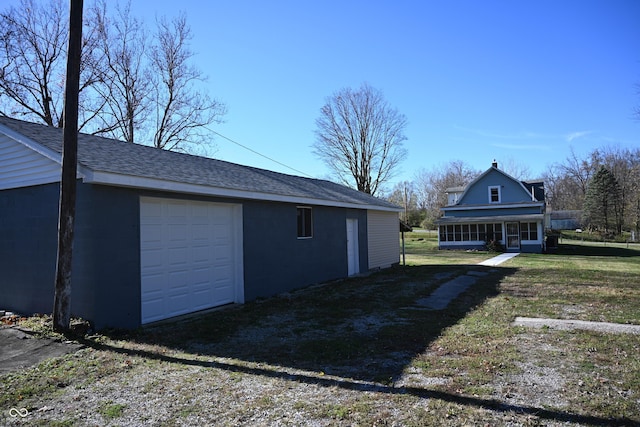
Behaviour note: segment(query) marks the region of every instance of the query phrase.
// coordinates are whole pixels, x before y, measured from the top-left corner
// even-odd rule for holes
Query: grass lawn
[[[640,247],[614,244],[601,245],[565,240],[554,254],[523,254],[494,269],[475,265],[495,254],[483,252],[438,251],[433,233],[406,233],[407,264],[364,277],[330,283],[236,307],[230,307],[185,320],[129,332],[114,331],[83,338],[86,349],[0,378],[0,425],[278,425],[638,425],[640,419],[640,335],[606,334],[587,331],[561,331],[510,326],[516,316],[558,318],[640,324]],[[453,277],[472,273],[478,281],[444,310],[427,310],[416,303]],[[30,415],[21,419],[8,415],[10,408],[26,408]],[[29,326],[42,328],[40,319],[30,319]]]

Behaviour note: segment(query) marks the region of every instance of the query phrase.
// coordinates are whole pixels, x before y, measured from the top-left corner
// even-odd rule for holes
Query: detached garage
[[[328,181],[304,178],[82,134],[79,138],[78,191],[72,285],[72,314],[92,321],[96,328],[112,327],[127,328],[231,303],[241,303],[318,283],[390,266],[399,262],[398,206]],[[0,266],[3,276],[0,286],[0,307],[26,314],[51,312],[55,266],[62,130],[0,116]]]

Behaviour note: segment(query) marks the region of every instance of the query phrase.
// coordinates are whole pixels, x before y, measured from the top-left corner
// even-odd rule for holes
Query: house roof
[[[459,198],[456,204],[457,205],[463,200],[470,189],[485,176],[494,171],[499,173],[508,179],[513,181],[522,187],[525,192],[532,194],[533,189],[533,198],[532,202],[539,202],[544,201],[544,185],[542,181],[530,182],[520,181],[498,168],[496,163],[494,162],[491,167],[477,177],[466,186],[462,194]],[[458,192],[459,186],[456,190],[448,189],[452,192]]]
[[[329,181],[284,174],[209,158],[162,150],[147,146],[123,142],[113,139],[78,133],[78,173],[84,182],[217,196],[311,204],[391,211],[401,211],[399,207],[389,202]],[[0,117],[0,132],[44,156],[60,164],[63,138],[62,129],[18,120],[7,117]]]

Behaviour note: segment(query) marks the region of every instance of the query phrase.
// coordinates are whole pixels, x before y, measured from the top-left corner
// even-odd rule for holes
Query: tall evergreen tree
[[[617,180],[610,170],[604,166],[600,166],[589,183],[585,197],[583,212],[585,222],[590,228],[607,232],[614,230],[618,233],[621,233],[620,224],[616,221],[618,212],[620,208],[620,186]]]

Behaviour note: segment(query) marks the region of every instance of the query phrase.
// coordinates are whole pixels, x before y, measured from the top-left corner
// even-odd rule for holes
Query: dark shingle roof
[[[80,133],[78,137],[78,161],[80,165],[94,172],[101,172],[219,188],[283,196],[316,199],[325,201],[361,205],[377,206],[384,209],[400,209],[396,205],[333,182],[284,174],[209,158],[162,150],[147,146],[122,142],[117,140]],[[62,153],[62,129],[18,120],[6,117],[0,117],[0,124],[57,153]]]

